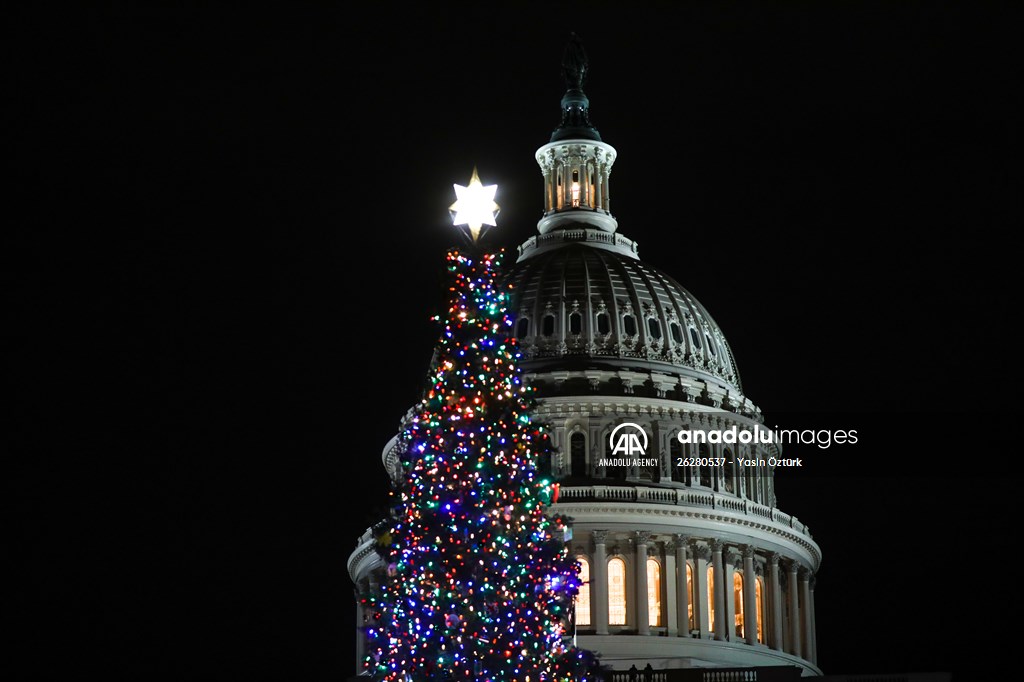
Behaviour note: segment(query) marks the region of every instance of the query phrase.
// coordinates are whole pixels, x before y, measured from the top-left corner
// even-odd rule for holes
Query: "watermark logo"
[[[644,456],[648,445],[648,437],[644,429],[635,423],[625,422],[613,428],[609,437],[609,444],[612,449],[611,455]]]

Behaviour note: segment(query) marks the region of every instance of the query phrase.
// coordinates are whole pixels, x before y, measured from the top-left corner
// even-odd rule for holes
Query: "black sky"
[[[827,672],[963,671],[969,664],[991,665],[989,637],[1011,633],[1015,615],[1002,607],[994,576],[1014,567],[998,546],[1020,535],[1007,521],[1017,472],[1013,436],[1017,359],[1011,334],[1020,271],[1012,239],[1020,228],[1021,108],[1018,16],[1005,5],[978,3],[754,3],[606,3],[350,7],[335,4],[108,6],[104,10],[13,18],[15,193],[26,205],[11,223],[22,249],[7,251],[12,389],[27,418],[10,420],[19,443],[15,480],[24,535],[21,649],[41,678],[70,669],[173,679],[337,679],[352,673],[353,598],[345,562],[358,534],[379,516],[387,492],[379,452],[419,393],[434,339],[445,248],[455,241],[446,208],[475,165],[503,208],[491,239],[510,251],[536,231],[542,184],[533,156],[559,121],[560,57],[570,30],[579,33],[590,57],[591,120],[619,154],[611,178],[612,211],[645,260],[671,274],[709,309],[730,340],[748,394],[774,422],[858,428],[870,436],[850,453],[801,451],[809,466],[778,477],[780,507],[809,523],[824,553],[817,596],[820,665]]]

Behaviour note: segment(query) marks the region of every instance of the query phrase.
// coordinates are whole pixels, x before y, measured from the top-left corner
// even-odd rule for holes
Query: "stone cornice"
[[[709,417],[752,427],[764,423],[738,413],[697,403],[685,403],[675,400],[628,395],[618,396],[595,395],[591,396],[548,396],[538,399],[533,415],[540,416],[576,414],[591,416],[647,416],[653,418],[676,418],[700,424]],[[548,375],[554,379],[557,375],[564,380],[577,373],[563,371],[548,373],[537,373]],[[598,370],[584,371],[581,375],[595,374]],[[617,371],[608,374],[617,376],[625,372]],[[648,374],[637,374],[644,379]],[[735,398],[742,399],[742,395]]]
[[[358,570],[364,559],[368,556],[374,553],[374,540],[364,543],[355,550],[350,556],[347,563],[347,567],[350,577],[354,583],[361,577]]]
[[[580,515],[596,513],[614,518],[630,514],[649,518],[644,522],[646,526],[657,522],[653,518],[662,517],[668,524],[680,521],[690,521],[720,523],[736,527],[738,532],[754,530],[796,546],[806,553],[816,567],[820,563],[822,554],[817,545],[807,537],[792,530],[758,517],[741,517],[719,510],[651,504],[649,505],[630,503],[623,504],[609,503],[559,503],[551,507],[553,511],[570,516],[577,517],[577,529],[585,522]],[[607,519],[601,523],[608,524]]]

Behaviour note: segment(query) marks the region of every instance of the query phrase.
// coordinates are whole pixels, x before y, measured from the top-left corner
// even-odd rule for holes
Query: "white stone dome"
[[[635,244],[624,237],[580,225],[563,228],[530,240],[521,249],[521,257],[506,275],[513,286],[513,309],[517,319],[516,331],[524,356],[523,368],[529,372],[548,372],[556,370],[614,369],[656,373],[662,377],[685,378],[713,385],[734,397],[742,393],[740,377],[726,337],[705,307],[672,277],[637,258]],[[699,401],[700,395],[682,395],[682,384],[676,380],[665,396]],[[657,389],[647,381],[631,387],[634,394],[656,396]]]

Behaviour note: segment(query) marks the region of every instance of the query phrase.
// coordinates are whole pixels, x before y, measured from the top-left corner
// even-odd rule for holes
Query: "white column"
[[[801,605],[801,616],[803,633],[802,648],[804,659],[811,660],[812,620],[812,612],[810,606],[810,596],[809,581],[811,573],[806,567],[801,567],[799,571],[799,579],[801,591],[800,597]]]
[[[746,486],[746,468],[740,466],[740,462],[739,449],[734,454],[733,464],[734,476],[734,489],[737,495],[741,497],[748,497]]]
[[[730,641],[737,641],[736,618],[736,609],[734,589],[734,572],[741,560],[740,554],[730,551],[725,556],[725,572],[728,589],[724,596],[726,605],[727,621],[728,624],[726,640]]]
[[[662,607],[662,617],[661,622],[665,629],[666,637],[678,637],[678,622],[677,609],[678,603],[676,574],[677,576],[675,546],[673,541],[667,541],[664,546],[662,573],[660,595]]]
[[[676,599],[679,637],[690,637],[689,614],[689,592],[687,588],[686,574],[687,562],[687,546],[690,540],[687,536],[680,534],[675,534],[676,586]]]
[[[748,545],[743,550],[744,598],[744,629],[745,639],[748,644],[757,644],[757,611],[756,588],[756,575],[754,569],[754,546]],[[767,624],[763,621],[761,626],[765,628]]]
[[[635,553],[636,563],[635,575],[636,597],[637,631],[639,635],[650,635],[647,569],[647,545],[651,533],[647,531],[637,531],[636,536],[636,549]]]
[[[593,530],[592,535],[594,543],[594,560],[592,568],[591,597],[595,633],[599,635],[608,635],[608,584],[607,563],[605,543],[607,535],[607,530]]]
[[[769,555],[769,583],[771,611],[767,640],[771,648],[779,651],[783,650],[783,643],[782,596],[779,575],[779,556],[776,552]]]
[[[811,662],[817,664],[816,633],[815,604],[815,594],[816,576],[812,575],[809,582],[809,593],[810,597],[809,601],[810,621],[811,625],[810,634],[810,658]]]
[[[694,588],[695,593],[694,604],[695,624],[700,632],[700,639],[711,639],[709,604],[709,594],[707,580],[707,567],[710,556],[710,549],[705,545],[697,545],[694,549]]]
[[[798,562],[794,561],[789,564],[788,575],[789,616],[790,634],[790,653],[796,656],[801,656],[801,646],[800,618],[798,602],[798,594],[799,590],[798,579]]]
[[[725,582],[722,553],[723,547],[723,542],[719,540],[713,540],[711,545],[714,582],[714,640],[725,640],[728,629],[725,602]]]
[[[602,174],[601,183],[602,206],[606,211],[610,211],[610,168],[606,165]]]

